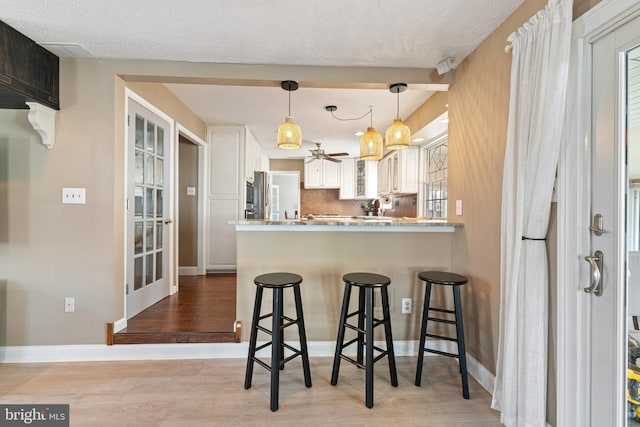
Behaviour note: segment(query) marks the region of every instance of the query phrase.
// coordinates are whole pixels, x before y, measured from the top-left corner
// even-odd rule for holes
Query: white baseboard
[[[122,318],[114,322],[114,331],[112,332],[116,333],[126,328],[127,326],[127,320],[126,318]]]
[[[240,343],[188,344],[147,344],[125,345],[62,345],[40,346],[14,346],[0,347],[0,363],[80,362],[134,360],[209,359],[220,358],[246,358],[248,351],[248,342]],[[473,357],[467,354],[468,373],[489,393],[493,392],[495,384],[495,377]],[[335,350],[335,341],[308,341],[309,357],[333,357]],[[418,341],[394,341],[394,352],[396,356],[417,356]],[[438,350],[451,352],[453,344],[445,341],[429,341],[431,347]],[[376,346],[384,348],[384,341],[376,342]],[[298,343],[291,341],[290,345],[297,347]],[[126,319],[121,319],[116,324],[124,321],[126,326]],[[268,354],[269,350],[265,349],[263,354]],[[424,356],[433,356],[429,352]]]
[[[190,266],[188,267],[179,267],[178,271],[180,276],[197,276],[202,275],[197,266]]]

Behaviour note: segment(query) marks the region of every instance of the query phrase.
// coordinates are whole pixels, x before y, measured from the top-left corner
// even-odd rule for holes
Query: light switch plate
[[[62,204],[85,204],[85,200],[86,188],[62,188]]]
[[[462,216],[463,212],[462,204],[462,200],[456,200],[456,215],[458,216]]]
[[[196,194],[196,187],[187,187],[187,193],[185,193],[189,196],[195,196]]]
[[[73,297],[65,297],[64,301],[65,305],[65,312],[74,312],[75,310],[75,298]]]

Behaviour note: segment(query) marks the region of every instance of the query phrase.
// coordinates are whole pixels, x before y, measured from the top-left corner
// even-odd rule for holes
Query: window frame
[[[420,146],[420,167],[419,171],[420,175],[420,180],[418,200],[418,216],[422,217],[426,217],[428,213],[427,209],[427,205],[429,201],[427,189],[429,185],[436,181],[429,181],[429,151],[434,149],[442,145],[447,145],[447,154],[448,152],[448,131],[445,132],[429,140]],[[446,204],[445,209],[446,214],[441,217],[433,217],[433,219],[440,220],[447,220],[448,210],[449,205],[448,200],[448,190],[447,192],[447,197],[439,200],[443,200]],[[437,181],[442,182],[444,181],[448,188],[448,153],[447,157],[446,177]]]

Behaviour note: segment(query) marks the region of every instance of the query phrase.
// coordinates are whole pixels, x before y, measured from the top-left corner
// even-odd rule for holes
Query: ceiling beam
[[[117,60],[114,63],[118,75],[126,81],[140,82],[202,84],[279,87],[282,80],[294,80],[300,83],[300,87],[316,88],[384,89],[397,82],[407,83],[413,89],[420,89],[430,91],[446,91],[454,83],[455,75],[454,70],[440,76],[435,69],[379,67],[346,67],[228,64],[198,63],[167,61],[143,61]]]

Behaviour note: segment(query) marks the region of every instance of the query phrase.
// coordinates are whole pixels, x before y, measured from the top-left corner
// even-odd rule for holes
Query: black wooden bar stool
[[[260,275],[255,278],[254,282],[257,287],[253,315],[244,387],[248,390],[251,386],[254,362],[271,372],[270,397],[270,409],[274,411],[278,410],[279,396],[279,371],[284,368],[284,364],[298,356],[302,357],[304,376],[306,387],[312,387],[300,290],[299,286],[302,281],[302,277],[296,274],[279,272]],[[283,289],[293,287],[297,319],[293,319],[283,314]],[[296,324],[298,327],[300,346],[299,350],[289,345],[284,342],[284,328]],[[272,313],[260,315],[263,291],[266,287],[273,290],[273,298]],[[256,357],[256,352],[271,345],[271,366]],[[258,330],[271,335],[271,341],[256,348]],[[271,330],[259,325],[260,321],[269,317],[273,318]],[[285,347],[293,353],[285,359],[284,354]]]
[[[423,360],[424,352],[428,352],[451,357],[458,358],[464,399],[469,399],[465,345],[464,340],[463,319],[461,305],[460,292],[459,288],[469,280],[464,276],[452,273],[437,271],[425,271],[418,274],[420,279],[425,282],[426,286],[422,318],[422,323],[420,337],[420,345],[418,353],[418,359],[415,385],[420,387],[421,383]],[[454,306],[454,310],[430,307],[430,299],[432,284],[437,285],[444,285],[451,286],[453,290]],[[445,352],[433,349],[425,348],[425,341],[426,337],[441,339],[452,341],[457,343],[458,350],[457,354]],[[432,334],[427,333],[427,324],[428,320],[441,323],[454,324],[456,327],[456,338]],[[429,311],[451,314],[454,314],[455,320],[446,319],[433,317],[429,317]]]
[[[337,385],[340,364],[341,358],[365,370],[365,376],[366,392],[365,403],[368,408],[373,408],[373,385],[374,381],[373,370],[373,364],[387,355],[388,359],[391,383],[394,387],[398,386],[396,367],[394,353],[389,308],[389,301],[387,289],[390,283],[390,279],[383,275],[359,272],[346,274],[343,277],[345,288],[338,329],[338,333],[331,380],[332,385]],[[383,315],[383,319],[375,319],[373,313],[373,305],[374,289],[380,289]],[[374,345],[374,328],[382,324],[384,326],[386,341],[386,349],[382,349]],[[357,286],[359,290],[359,299],[358,310],[348,314],[352,286]],[[356,361],[343,353],[343,349],[357,342]],[[357,332],[356,338],[344,343],[346,327]],[[357,326],[349,324],[347,320],[353,316],[357,316]],[[380,353],[374,358],[374,350]]]

